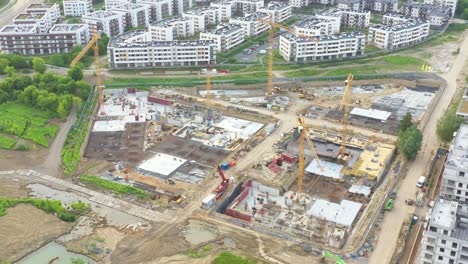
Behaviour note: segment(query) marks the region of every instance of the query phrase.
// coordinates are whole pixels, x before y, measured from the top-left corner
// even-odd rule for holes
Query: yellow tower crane
[[[93,50],[95,62],[96,82],[97,91],[98,91],[99,108],[101,113],[103,113],[103,102],[104,98],[102,89],[103,89],[102,79],[102,75],[100,66],[99,57],[99,50],[98,43],[97,43],[100,37],[100,33],[94,32],[92,38],[87,44],[72,61],[70,64],[71,67],[75,66],[82,58],[88,51],[92,46]]]
[[[211,65],[209,64],[207,65],[206,78],[206,88],[207,92],[206,97],[207,115],[207,123],[208,127],[211,127],[212,123],[212,118],[211,97]]]
[[[342,141],[340,149],[340,157],[342,160],[346,160],[346,140],[348,132],[349,116],[349,103],[351,95],[351,89],[353,78],[353,74],[349,73],[346,81],[345,82],[345,89],[343,97],[341,102],[339,108],[340,111],[344,111],[344,115],[342,123],[343,123],[341,139]]]
[[[304,117],[298,117],[298,129],[300,133],[299,142],[299,152],[298,185],[298,191],[297,191],[300,195],[303,191],[303,186],[304,164],[304,141],[308,141],[307,142],[319,167],[321,171],[325,171],[324,170],[323,166],[322,166],[319,158],[312,141],[311,140],[309,134],[306,130],[305,124]]]
[[[274,32],[276,28],[284,30],[297,36],[296,32],[295,30],[283,25],[273,22],[273,18],[270,14],[269,20],[260,18],[257,20],[259,21],[269,25],[270,26],[269,33],[269,50],[268,73],[268,77],[267,96],[271,96],[273,92],[273,59],[274,53],[273,55],[274,37]],[[312,37],[300,35],[299,37],[305,38],[315,42],[317,41],[316,37]]]

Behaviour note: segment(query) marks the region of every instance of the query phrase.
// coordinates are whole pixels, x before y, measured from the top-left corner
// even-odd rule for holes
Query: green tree
[[[416,127],[412,126],[411,127],[399,133],[398,140],[398,147],[400,152],[406,159],[410,160],[415,158],[417,154],[421,147],[422,143],[423,136],[421,132]]]
[[[79,95],[82,99],[86,99],[88,96],[91,90],[91,85],[89,85],[86,81],[82,80],[75,82],[75,89]]]
[[[47,67],[46,67],[44,59],[35,57],[37,58],[33,58],[32,62],[32,66],[34,71],[40,73],[44,73],[46,71]]]
[[[452,108],[447,112],[445,116],[444,116],[438,120],[437,129],[436,131],[439,138],[444,141],[446,142],[450,142],[453,138],[453,134],[458,130],[463,121],[463,119],[457,116],[456,115],[456,108]]]
[[[75,81],[79,81],[83,79],[83,73],[82,68],[78,65],[76,65],[69,69],[67,73],[69,77],[70,77]]]
[[[14,77],[16,75],[16,71],[14,67],[10,66],[6,66],[4,70],[4,71],[7,75],[9,77]]]
[[[106,35],[104,34],[103,33],[98,41],[99,55],[106,55],[107,53],[107,47],[110,40],[110,38]]]
[[[10,64],[9,60],[4,58],[0,58],[0,74],[5,74],[5,71],[6,67],[10,65]]]
[[[405,131],[413,125],[412,122],[412,117],[411,113],[407,112],[403,119],[400,121],[399,128],[399,132]]]
[[[50,64],[56,66],[62,67],[66,66],[63,55],[59,54],[54,54],[50,56],[48,60],[48,64]]]

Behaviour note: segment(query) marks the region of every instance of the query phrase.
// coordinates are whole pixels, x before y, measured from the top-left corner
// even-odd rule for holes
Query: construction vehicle
[[[384,210],[389,211],[393,209],[395,200],[390,198],[390,199],[387,200],[384,207]]]
[[[312,94],[309,94],[305,91],[301,89],[301,90],[298,96],[299,99],[313,100],[316,97]]]
[[[345,262],[338,256],[327,251],[323,251],[322,255],[324,259],[325,258],[329,258],[334,260],[335,262],[336,260],[336,264],[345,264]]]
[[[350,153],[346,153],[346,144],[348,131],[349,117],[349,105],[351,94],[351,87],[353,79],[353,74],[349,73],[346,81],[345,82],[345,89],[343,97],[339,107],[339,110],[344,112],[344,115],[342,123],[343,125],[342,131],[341,138],[342,143],[341,143],[339,159],[345,162],[350,158]]]
[[[212,191],[216,194],[216,200],[219,200],[222,196],[228,187],[229,185],[229,181],[225,176],[220,164],[218,166],[217,170],[222,182]]]

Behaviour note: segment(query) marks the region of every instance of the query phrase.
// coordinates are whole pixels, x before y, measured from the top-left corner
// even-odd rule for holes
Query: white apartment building
[[[151,25],[149,29],[152,41],[172,41],[178,38],[184,38],[192,36],[195,34],[195,25],[194,21],[188,18],[175,18],[161,21]]]
[[[223,0],[224,1],[215,2],[211,2],[210,5],[211,7],[216,8],[220,10],[221,21],[227,21],[232,17],[234,16],[237,11],[237,5],[235,1]]]
[[[451,16],[452,17],[453,17],[457,6],[457,0],[424,0],[424,3],[427,4],[433,5],[437,5],[450,8]]]
[[[131,31],[114,38],[109,42],[108,49],[108,61],[111,69],[127,69],[157,67],[178,66],[195,66],[211,64],[216,61],[216,45],[211,41],[147,41],[147,32],[141,31]]]
[[[133,2],[130,0],[104,0],[105,2],[105,9],[108,10],[109,10],[113,8],[118,7],[122,5],[127,4]]]
[[[218,52],[224,52],[229,50],[242,43],[245,39],[244,29],[238,25],[233,25],[227,24],[229,25],[221,25],[215,30],[200,33],[200,40],[212,40],[216,44],[216,48]]]
[[[183,13],[184,12],[189,10],[192,8],[193,4],[192,0],[172,0],[173,2],[172,7],[173,5],[173,13],[178,15],[182,15]]]
[[[407,23],[410,22],[416,22],[417,20],[416,18],[402,15],[398,13],[391,13],[383,15],[382,20],[382,24],[390,26],[394,25]]]
[[[290,5],[295,8],[299,8],[308,6],[313,2],[310,0],[289,0],[289,5]]]
[[[441,27],[442,26],[449,22],[449,20],[452,14],[450,9],[439,6],[435,6],[429,13],[427,17],[429,21],[431,26]]]
[[[380,25],[370,27],[368,33],[368,43],[373,45],[379,48],[384,49],[391,50],[411,46],[420,42],[421,42],[427,38],[429,33],[429,28],[430,26],[428,22],[407,22],[409,23],[404,23],[390,26]]]
[[[371,11],[382,13],[384,14],[394,12],[398,12],[398,0],[374,0],[373,4],[371,4]]]
[[[253,14],[247,15],[243,17],[235,17],[230,19],[228,23],[237,25],[241,26],[244,30],[244,33],[246,37],[250,37],[258,35],[268,30],[271,27],[267,24],[259,21],[259,19],[269,20],[269,16],[267,14],[261,13],[255,13]]]
[[[202,13],[197,10],[190,10],[192,11],[183,12],[185,13],[181,16],[185,19],[191,20],[193,21],[194,31],[197,32],[201,32],[205,31],[208,25],[208,21],[209,19],[206,13]]]
[[[280,36],[280,40],[279,51],[281,56],[288,62],[296,62],[301,63],[310,61],[329,60],[358,56],[364,54],[365,44],[365,37],[362,33],[356,32],[351,33],[344,33],[337,35],[319,36],[315,41],[298,37],[288,33]]]
[[[358,11],[362,11],[364,8],[364,2],[360,0],[337,0],[337,7],[338,9],[347,10]]]
[[[466,210],[466,206],[454,201],[440,199],[435,202],[431,212],[423,234],[418,264],[461,264],[468,263],[468,215]]]
[[[221,23],[222,19],[221,13],[221,9],[216,8],[212,7],[208,7],[208,8],[201,9],[197,11],[197,12],[201,14],[205,14],[207,17],[207,24],[210,25],[216,25]]]
[[[131,27],[148,27],[150,23],[150,5],[138,4],[129,3],[119,6],[120,7],[115,7],[110,10],[112,13],[119,14],[123,17],[124,25],[125,30],[127,30]]]
[[[13,20],[13,24],[35,24],[40,33],[45,33],[49,31],[56,22],[60,16],[60,9],[58,4],[31,4],[26,8],[25,13],[21,13],[16,16]]]
[[[425,19],[426,19],[428,15],[430,12],[434,7],[433,5],[416,2],[408,1],[410,2],[405,2],[402,6],[401,11],[404,15],[409,16]]]
[[[121,14],[114,13],[110,11],[100,10],[101,11],[96,11],[87,15],[82,16],[82,21],[90,26],[91,32],[97,31],[98,32],[102,32],[110,37],[114,37],[118,35],[123,33],[125,29],[125,23],[123,15]]]
[[[85,15],[92,12],[93,10],[92,0],[63,0],[63,5],[64,15],[67,16],[82,17],[80,16]]]
[[[256,12],[259,8],[264,7],[264,0],[235,0],[235,1],[237,5],[236,9],[237,9],[239,15],[243,16],[247,14],[251,14]]]
[[[330,21],[330,23],[333,23],[333,27],[335,30],[335,32],[337,28],[338,30],[337,34],[341,28],[342,14],[341,10],[335,9],[327,9],[329,10],[324,10],[316,14],[315,17],[318,19]]]
[[[328,19],[328,20],[336,21],[340,20],[340,26],[348,27],[361,28],[365,28],[369,27],[370,23],[370,11],[364,11],[342,10],[334,8],[330,8],[332,9],[327,9],[320,12],[316,15],[317,18]]]
[[[340,31],[339,25],[337,28],[335,22],[331,20],[315,18],[312,18],[296,23],[293,28],[296,36],[307,37],[311,37],[325,35],[329,35],[338,34]]]
[[[468,125],[463,125],[461,125],[450,147],[448,156],[445,165],[440,191],[440,197],[444,199],[457,201],[465,204],[468,200]]]
[[[145,5],[149,5],[150,15],[150,23],[152,23],[156,21],[160,21],[164,19],[173,15],[173,4],[172,0],[136,0],[137,5],[138,4]]]
[[[72,51],[73,47],[77,45],[86,45],[90,39],[90,33],[88,25],[84,24],[56,24],[46,33],[39,31],[37,24],[19,24],[4,26],[0,31],[0,47],[3,53],[13,53],[25,55],[36,55],[68,53]]]
[[[274,23],[280,23],[288,19],[292,16],[292,6],[287,3],[274,1],[270,1],[266,7],[258,8],[258,12],[266,13],[272,17]]]

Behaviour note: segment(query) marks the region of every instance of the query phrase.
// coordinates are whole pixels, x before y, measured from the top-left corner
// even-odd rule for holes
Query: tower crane
[[[298,35],[295,30],[283,25],[273,22],[273,16],[269,15],[269,20],[261,18],[258,18],[258,21],[262,22],[269,25],[270,26],[269,33],[269,50],[268,73],[268,77],[267,96],[271,96],[273,92],[273,54],[274,36],[274,32],[276,28],[285,30],[286,31],[292,34],[297,36]],[[313,37],[301,35],[299,37],[305,38],[315,42],[317,41],[316,37]]]
[[[104,98],[102,88],[103,90],[102,80],[102,76],[99,59],[99,48],[97,43],[100,38],[100,34],[98,32],[94,32],[92,37],[91,39],[87,44],[78,54],[72,61],[70,64],[70,68],[76,65],[83,57],[88,51],[92,46],[93,50],[93,53],[95,61],[96,81],[96,85],[98,93],[99,107],[101,113],[104,113],[103,102]]]
[[[323,166],[322,166],[319,158],[312,141],[311,141],[308,133],[306,130],[305,124],[304,117],[298,117],[298,129],[300,133],[299,142],[299,157],[298,180],[298,193],[301,194],[303,190],[303,185],[304,163],[304,141],[308,141],[307,142],[319,167],[321,171],[325,171],[324,170]]]
[[[347,159],[346,158],[346,139],[348,131],[349,117],[349,102],[351,95],[351,87],[353,79],[353,74],[349,73],[346,81],[345,82],[345,89],[343,97],[341,102],[339,108],[340,111],[344,111],[343,124],[341,139],[342,141],[340,149],[340,158],[343,160]]]
[[[206,97],[207,115],[207,123],[208,127],[211,127],[212,119],[211,97],[211,65],[209,64],[207,65],[206,80],[206,87],[207,93]]]

